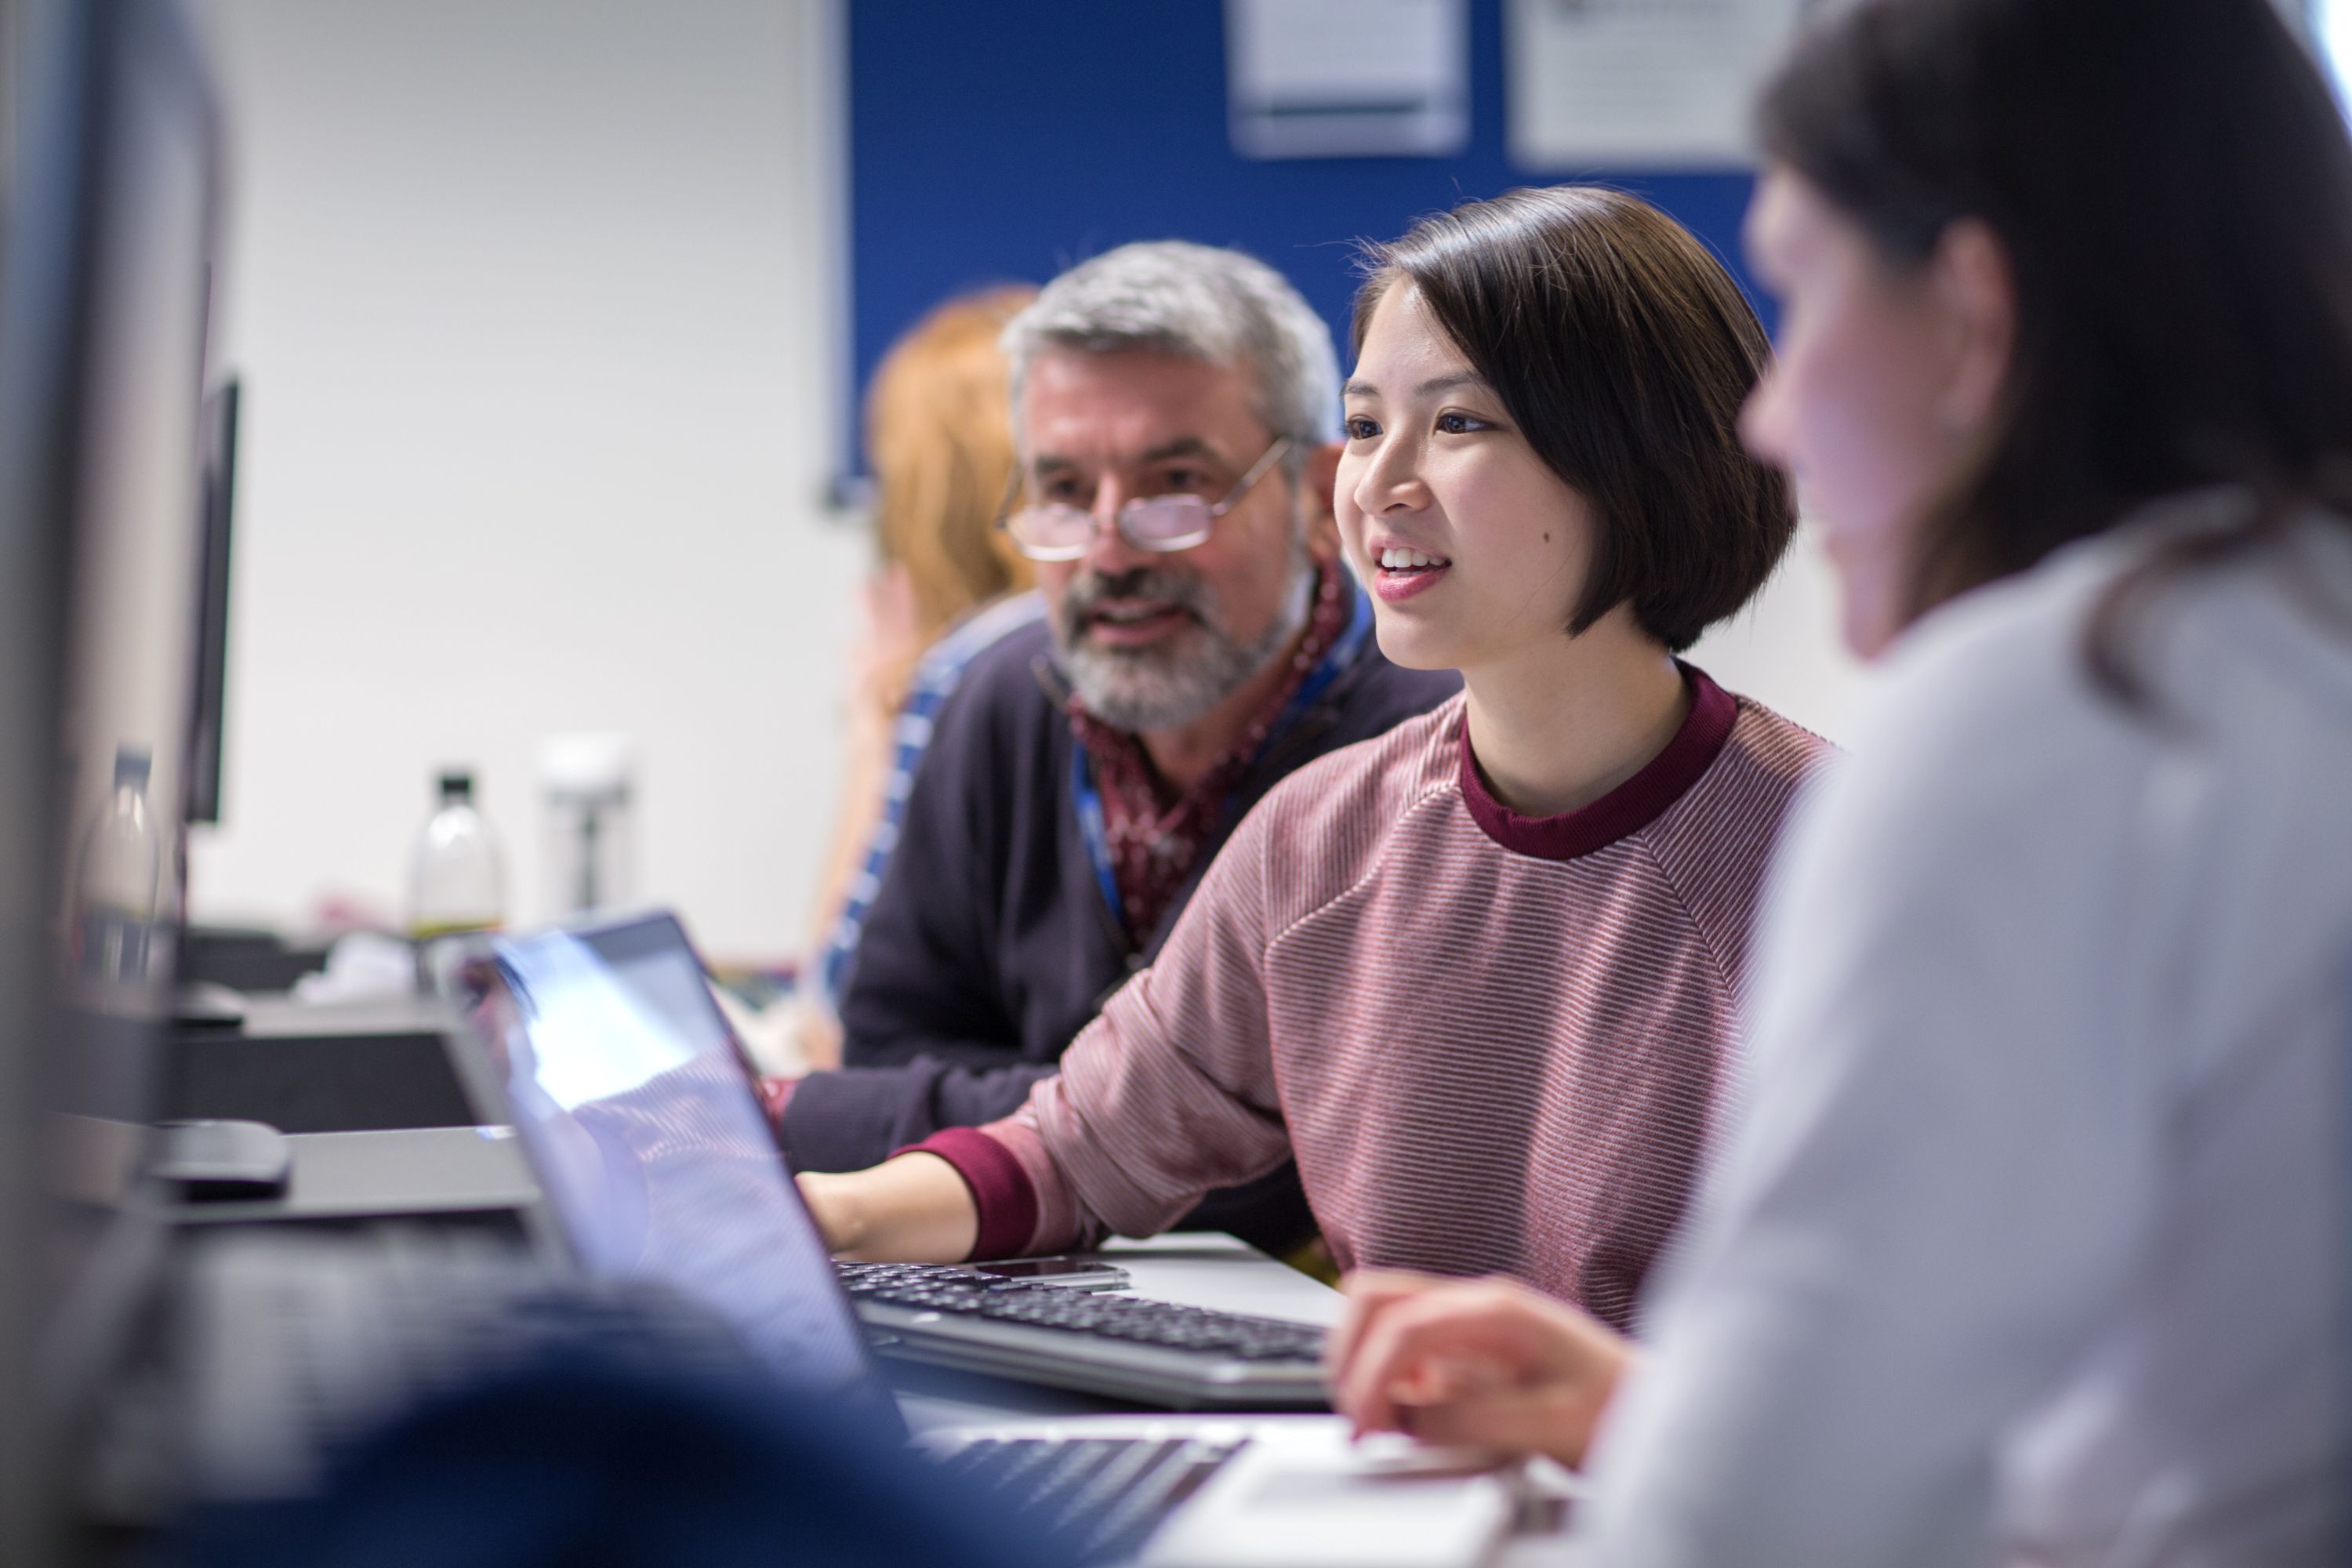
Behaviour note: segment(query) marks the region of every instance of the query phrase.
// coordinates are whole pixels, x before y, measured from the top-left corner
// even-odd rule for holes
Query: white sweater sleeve
[[[1983,689],[1981,649],[1887,676],[1853,760],[1815,789],[1782,856],[1762,942],[1741,1121],[1712,1173],[1648,1321],[1653,1354],[1612,1410],[1594,1462],[1597,1497],[1583,1523],[1607,1564],[1924,1565],[1988,1562],[1997,1436],[2083,1350],[2105,1305],[2128,1288],[2160,1153],[2160,1069],[2117,1050],[2109,1000],[2134,941],[2115,913],[2136,900],[2127,849],[2147,803],[2105,796],[2097,782],[2147,774],[2122,754],[2146,742],[2076,693],[2023,697]]]

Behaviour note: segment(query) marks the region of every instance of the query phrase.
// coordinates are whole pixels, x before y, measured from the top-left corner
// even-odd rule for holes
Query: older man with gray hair
[[[1339,562],[1331,510],[1339,405],[1337,357],[1326,325],[1277,272],[1238,252],[1172,241],[1120,247],[1060,276],[1006,330],[1020,482],[1000,524],[1036,567],[1045,616],[975,657],[938,718],[840,999],[845,1067],[792,1085],[778,1116],[785,1148],[802,1170],[860,1169],[945,1127],[977,1125],[1012,1111],[1118,984],[1150,963],[1206,867],[1248,807],[1294,768],[1436,706],[1458,688],[1455,677],[1402,670],[1382,659],[1370,634],[1370,606]],[[1207,1203],[1196,1220],[1282,1249],[1312,1226],[1288,1170]]]

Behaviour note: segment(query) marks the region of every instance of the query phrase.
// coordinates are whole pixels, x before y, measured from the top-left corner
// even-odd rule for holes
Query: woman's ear
[[[1332,441],[1307,449],[1301,483],[1302,522],[1310,552],[1319,563],[1328,563],[1339,558],[1339,545],[1334,506],[1337,468],[1343,446]]]
[[[1974,217],[1950,223],[1938,240],[1930,265],[1931,285],[1950,326],[1953,353],[1940,411],[1945,425],[1953,434],[1973,436],[1991,420],[2011,373],[2017,332],[2017,295],[2013,271],[2007,250],[1990,225]]]

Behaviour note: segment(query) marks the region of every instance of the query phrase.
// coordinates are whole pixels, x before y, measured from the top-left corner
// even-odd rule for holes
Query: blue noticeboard
[[[1223,5],[1215,0],[844,0],[848,37],[852,348],[859,397],[888,345],[942,298],[994,282],[1044,281],[1070,264],[1129,240],[1174,237],[1243,247],[1285,272],[1333,326],[1344,351],[1355,238],[1393,238],[1421,215],[1518,185],[1591,178],[1638,192],[1675,216],[1714,247],[1763,307],[1738,254],[1738,231],[1753,183],[1748,173],[1644,174],[1638,171],[1530,172],[1513,167],[1505,154],[1502,0],[1471,0],[1471,141],[1460,157],[1250,161],[1235,154],[1227,137]]]

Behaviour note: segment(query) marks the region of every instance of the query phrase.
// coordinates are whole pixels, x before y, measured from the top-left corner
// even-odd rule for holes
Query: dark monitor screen
[[[191,739],[186,816],[191,823],[217,824],[221,818],[222,761],[225,747],[226,674],[232,552],[241,387],[231,378],[211,395],[205,410],[201,584],[194,724]]]

